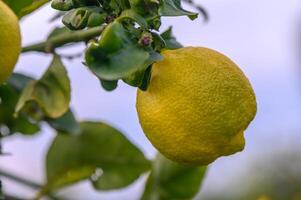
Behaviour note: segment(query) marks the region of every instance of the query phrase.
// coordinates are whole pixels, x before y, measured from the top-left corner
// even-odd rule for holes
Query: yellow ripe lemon
[[[9,7],[1,0],[0,1],[0,84],[7,80],[7,79],[11,74],[17,61],[19,55],[21,50],[21,38],[20,33],[19,22],[17,17]]]
[[[136,107],[138,112],[139,120],[145,134],[152,144],[164,155],[168,158],[177,162],[190,164],[203,165],[209,164],[221,156],[229,155],[244,149],[245,143],[243,133],[255,116],[257,107],[254,92],[247,78],[235,63],[225,56],[211,49],[196,47],[187,47],[175,50],[167,50],[163,52],[164,60],[154,64],[152,70],[152,76],[150,82],[149,88],[145,91],[138,90]]]

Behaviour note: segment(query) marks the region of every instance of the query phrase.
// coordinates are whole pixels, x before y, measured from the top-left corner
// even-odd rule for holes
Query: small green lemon
[[[9,7],[1,0],[0,1],[0,84],[7,80],[7,79],[11,74],[17,61],[19,55],[21,50],[21,38],[20,33],[19,22],[17,17]]]
[[[137,109],[139,120],[144,132],[150,141],[163,155],[172,160],[182,163],[205,165],[211,163],[219,157],[232,154],[239,151],[243,150],[245,144],[243,133],[255,116],[256,112],[256,101],[254,92],[248,80],[238,66],[225,56],[215,51],[206,48],[192,47],[187,47],[175,50],[168,50],[163,52],[164,60],[154,64],[152,70],[152,75],[149,87],[147,91],[143,91],[139,90],[137,94]]]

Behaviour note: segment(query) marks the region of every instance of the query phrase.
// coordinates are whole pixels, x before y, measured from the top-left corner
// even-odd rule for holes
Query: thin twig
[[[42,185],[26,179],[15,175],[8,172],[2,169],[0,169],[0,176],[7,178],[16,182],[30,187],[34,189],[41,189],[43,186]],[[48,197],[49,197],[53,200],[59,200],[59,198],[54,196],[55,195],[49,194],[48,193]]]
[[[18,176],[12,174],[8,172],[1,169],[0,170],[0,176],[7,178],[14,181],[28,186],[35,189],[38,189],[42,187],[43,186],[37,183],[33,183],[35,182],[27,180],[24,178],[22,178]]]

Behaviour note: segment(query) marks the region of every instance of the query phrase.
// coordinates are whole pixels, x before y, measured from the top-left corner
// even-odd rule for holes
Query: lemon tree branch
[[[53,52],[56,48],[61,47],[67,44],[84,41],[86,41],[95,37],[99,36],[102,32],[104,30],[105,26],[99,26],[101,27],[96,27],[85,30],[76,31],[70,32],[56,36],[54,36],[47,40],[47,41],[31,45],[22,48],[22,53],[34,51],[38,52],[49,53],[53,53]]]
[[[2,169],[0,169],[0,177],[4,177],[8,179],[12,180],[16,182],[30,187],[34,189],[38,189],[42,188],[42,185],[39,184],[32,181],[30,181],[26,179],[15,175],[9,172]],[[48,194],[48,197],[53,200],[57,200],[60,199],[50,194]]]

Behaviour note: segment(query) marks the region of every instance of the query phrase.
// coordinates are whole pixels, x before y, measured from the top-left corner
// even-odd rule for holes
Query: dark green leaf
[[[149,176],[146,184],[144,193],[141,199],[142,200],[189,200],[193,198],[199,191],[206,171],[206,166],[202,167],[182,165],[169,160],[161,155],[159,154],[153,162],[152,170]]]
[[[45,193],[91,177],[93,184],[96,189],[103,190],[114,189],[124,187],[130,184],[134,181],[144,172],[149,170],[150,164],[148,160],[146,160],[142,152],[125,138],[120,132],[106,124],[98,122],[83,122],[81,125],[81,133],[78,135],[69,135],[59,134],[55,139],[48,152],[46,161],[47,171],[47,178],[48,182],[42,191]]]
[[[88,27],[94,27],[99,26],[105,23],[105,20],[107,16],[108,15],[103,13],[99,13],[93,12],[95,13],[92,13],[89,17],[87,24]]]
[[[92,43],[87,49],[85,54],[86,62],[91,71],[98,76],[101,80],[116,80],[121,79],[127,77],[136,72],[141,70],[145,70],[149,65],[155,61],[154,59],[159,59],[160,56],[153,57],[147,50],[142,47],[138,45],[138,42],[132,39],[130,32],[129,34],[120,22],[114,22],[109,25],[104,31],[100,40],[98,43]]]
[[[176,49],[184,47],[176,40],[177,39],[173,36],[172,31],[172,27],[170,27],[160,35],[164,39],[165,43],[165,48],[170,49]]]
[[[149,28],[158,30],[161,24],[161,22],[160,17],[158,12],[159,6],[159,0],[129,0],[129,1],[131,5],[131,12],[138,13],[141,17],[142,15],[144,19],[147,23],[149,27]]]
[[[128,0],[107,0],[103,2],[103,7],[107,10],[111,11],[113,14],[117,14],[117,15],[122,11],[130,8],[130,6]]]
[[[100,80],[102,86],[105,90],[110,91],[111,91],[117,88],[118,84],[118,83],[117,79],[116,81],[112,81]]]
[[[19,113],[23,108],[27,107],[31,107],[31,104],[37,105],[42,112],[43,110],[44,116],[52,118],[57,118],[64,114],[68,110],[70,99],[70,82],[68,77],[67,72],[60,59],[56,54],[50,66],[40,80],[30,82],[23,91],[19,100],[16,106],[16,113]]]
[[[142,83],[142,82],[144,75],[145,72],[143,71],[138,71],[134,73],[127,77],[123,79],[124,82],[132,86],[137,87],[141,85]]]
[[[144,91],[146,91],[149,85],[151,78],[151,72],[152,66],[148,67],[143,76],[143,78],[141,84],[137,87],[140,87],[138,88]]]
[[[151,15],[158,14],[158,10],[159,0],[129,0],[129,1],[131,5],[131,9],[132,9],[136,12],[146,17],[149,17]]]
[[[192,20],[197,18],[198,14],[199,13],[196,13],[184,10],[181,6],[181,0],[162,0],[162,2],[159,9],[159,14],[162,16],[187,16]]]
[[[138,87],[143,90],[146,90],[148,86],[150,80],[151,74],[151,65],[148,65],[150,66],[146,69],[138,71],[123,79],[124,82],[132,86],[137,87]],[[153,61],[159,60],[163,60],[162,59],[161,55],[155,52],[154,51],[151,55]],[[151,64],[150,62],[149,64]]]
[[[26,115],[20,114],[18,117],[14,116],[15,107],[19,98],[22,87],[25,87],[26,83],[32,79],[20,74],[13,74],[8,81],[6,85],[1,85],[0,88],[0,126],[5,126],[8,130],[7,134],[11,134],[19,132],[25,134],[34,134],[40,130],[39,125],[30,121]]]
[[[67,112],[60,117],[55,119],[47,118],[46,119],[50,126],[57,130],[57,131],[61,133],[74,134],[79,134],[80,130],[80,127],[73,114],[71,110],[68,110]]]

